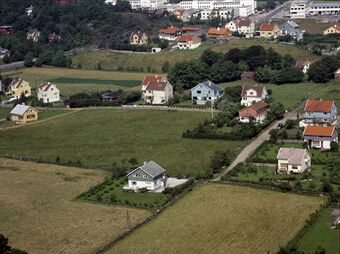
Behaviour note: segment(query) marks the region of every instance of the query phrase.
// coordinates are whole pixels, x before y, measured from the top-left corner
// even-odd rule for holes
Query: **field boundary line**
[[[49,121],[62,117],[68,115],[81,111],[83,109],[74,109],[70,112],[66,112],[68,113],[61,114],[47,118],[47,119],[35,121],[35,122],[23,124],[19,125],[11,126],[3,128],[0,129],[1,132],[4,132],[13,129],[15,129],[30,126],[31,126],[48,122]]]

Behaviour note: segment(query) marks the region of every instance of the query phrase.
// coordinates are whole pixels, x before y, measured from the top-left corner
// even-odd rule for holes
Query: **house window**
[[[201,91],[199,90],[197,90],[197,94],[201,94]]]
[[[298,168],[298,166],[292,166],[292,170],[293,169],[297,170]]]

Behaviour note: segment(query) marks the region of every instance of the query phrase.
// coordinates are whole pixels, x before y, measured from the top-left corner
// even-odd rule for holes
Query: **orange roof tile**
[[[276,24],[274,23],[262,23],[259,30],[262,31],[273,31],[275,27]]]
[[[179,37],[178,41],[181,42],[188,42],[193,40],[196,36],[192,34],[188,34],[190,35],[183,35]]]
[[[305,129],[303,135],[306,136],[313,136],[328,137],[332,137],[335,130],[335,126],[317,126],[307,125]]]
[[[251,117],[256,118],[259,114],[267,110],[268,105],[267,103],[263,101],[259,101],[249,106],[239,110],[239,115],[242,117]]]
[[[332,107],[334,102],[333,100],[307,100],[304,110],[308,112],[330,112],[332,111]]]
[[[218,27],[216,28],[210,28],[208,31],[208,35],[212,35],[225,36],[230,36],[232,34],[230,30],[228,28],[222,27]]]
[[[170,26],[170,27],[162,29],[159,30],[159,33],[170,34],[175,34],[179,29],[178,27]]]

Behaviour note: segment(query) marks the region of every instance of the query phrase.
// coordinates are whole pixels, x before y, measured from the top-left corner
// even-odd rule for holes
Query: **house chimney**
[[[220,27],[217,27],[217,31],[220,31]]]
[[[146,165],[148,163],[145,161],[144,160],[143,165]]]
[[[24,101],[23,103],[22,101],[21,105],[25,105]]]

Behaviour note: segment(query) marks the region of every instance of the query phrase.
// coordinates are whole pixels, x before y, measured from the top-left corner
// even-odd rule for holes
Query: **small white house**
[[[150,162],[143,162],[145,163],[141,166],[135,169],[128,174],[127,173],[128,180],[128,184],[127,188],[125,186],[125,189],[129,189],[136,191],[137,191],[144,188],[148,190],[149,191],[155,191],[166,186],[166,184],[167,178],[165,172],[167,171],[153,161],[148,161]]]
[[[278,163],[278,167],[277,169],[278,173],[290,174],[291,173],[302,173],[307,171],[311,169],[311,156],[306,149],[292,148],[282,148],[282,146],[279,150],[277,157]]]
[[[308,71],[312,63],[314,63],[314,61],[304,60],[299,60],[297,61],[296,62],[295,67],[301,69],[304,74],[306,74]]]
[[[268,94],[268,93],[265,87],[263,86],[256,85],[252,86],[245,86],[247,85],[243,86],[241,94],[241,105],[248,106],[249,106],[257,102],[264,100]]]
[[[192,34],[188,34],[190,35],[181,35],[178,39],[178,44],[177,44],[179,49],[193,49],[198,48],[201,44],[201,39],[199,36]]]
[[[51,103],[60,101],[60,92],[58,88],[53,84],[49,82],[47,83],[43,83],[37,90],[37,94],[38,100],[43,102],[44,103]]]

